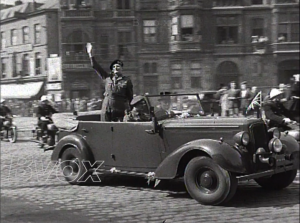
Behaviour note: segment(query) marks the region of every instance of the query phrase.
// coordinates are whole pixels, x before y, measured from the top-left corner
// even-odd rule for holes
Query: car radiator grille
[[[268,136],[266,127],[263,123],[259,123],[257,124],[252,124],[250,127],[250,134],[251,132],[254,147],[254,151],[252,152],[256,151],[257,148],[262,147],[268,151],[269,151],[268,146]]]

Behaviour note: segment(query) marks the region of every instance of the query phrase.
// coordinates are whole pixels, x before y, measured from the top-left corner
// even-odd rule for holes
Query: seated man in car
[[[171,100],[170,96],[161,96],[158,100],[160,104],[158,109],[155,110],[155,117],[156,117],[158,121],[174,117],[175,115],[176,114],[172,111],[171,110]]]
[[[5,103],[6,103],[5,99],[1,99],[0,108],[0,132],[5,124],[6,122],[8,126],[9,125],[12,123],[12,113],[11,111]]]
[[[147,103],[144,96],[137,96],[135,97],[134,97],[130,104],[132,108],[132,110],[127,113],[126,114],[123,120],[123,122],[137,122],[150,121],[150,111],[149,111]]]

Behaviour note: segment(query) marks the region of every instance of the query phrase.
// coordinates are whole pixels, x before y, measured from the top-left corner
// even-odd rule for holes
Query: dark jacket
[[[130,106],[129,105],[133,97],[133,86],[131,80],[127,77],[123,76],[115,77],[115,76],[111,74],[106,72],[97,62],[93,56],[91,60],[91,61],[93,69],[97,72],[100,77],[106,81],[105,86],[105,91],[104,95],[107,99],[103,101],[102,107],[102,111],[119,111],[124,113],[125,110],[129,110]]]
[[[270,127],[279,127],[283,125],[284,125],[283,119],[287,117],[289,117],[289,110],[288,110],[284,107],[282,103],[278,102],[270,101],[272,100],[268,100],[263,103],[263,107],[265,114],[266,118],[270,120]]]
[[[55,113],[59,112],[50,105],[46,104],[40,104],[37,109],[37,116],[39,121],[41,117],[50,116],[54,113]]]
[[[4,116],[5,117],[9,114],[11,114],[11,111],[7,106],[3,105],[1,106],[0,107],[0,116]]]

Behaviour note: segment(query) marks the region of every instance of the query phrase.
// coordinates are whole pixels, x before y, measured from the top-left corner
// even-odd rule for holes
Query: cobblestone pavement
[[[60,174],[59,168],[50,162],[51,152],[44,152],[38,148],[36,144],[20,138],[18,142],[14,144],[6,142],[1,142],[1,222],[72,222],[84,222],[123,223],[146,222],[161,223],[188,222],[192,223],[209,222],[259,222],[263,223],[276,222],[299,222],[299,175],[292,185],[282,191],[265,191],[252,181],[240,183],[235,197],[225,206],[204,206],[199,204],[188,195],[182,181],[164,181],[155,188],[147,185],[146,179],[133,177],[109,175],[100,176],[102,182],[86,186],[72,186],[65,182]],[[25,206],[18,206],[18,211],[14,212],[9,210],[9,201],[21,203]],[[18,126],[22,125],[27,126],[26,122],[31,123],[31,119],[19,119],[20,123],[16,120]],[[32,214],[41,218],[31,218],[26,215],[26,210],[33,209]],[[10,221],[16,214],[18,218]],[[44,214],[46,209],[48,214]]]

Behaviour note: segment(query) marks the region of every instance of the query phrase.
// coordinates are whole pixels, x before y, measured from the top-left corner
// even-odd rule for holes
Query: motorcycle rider
[[[12,113],[8,106],[6,106],[6,101],[5,99],[1,99],[0,104],[0,131],[2,131],[3,126],[6,125],[6,121],[8,126],[10,124],[12,123]],[[2,135],[2,132],[1,133]]]
[[[42,136],[43,138],[44,136],[43,134],[46,130],[50,138],[50,142],[48,143],[50,147],[51,146],[54,145],[55,141],[55,132],[53,135],[53,132],[49,131],[48,132],[47,125],[50,123],[48,122],[52,122],[52,121],[51,117],[53,113],[58,113],[58,111],[49,104],[49,101],[47,95],[43,95],[41,98],[40,103],[37,109],[37,113],[38,121],[37,125],[41,128]]]

